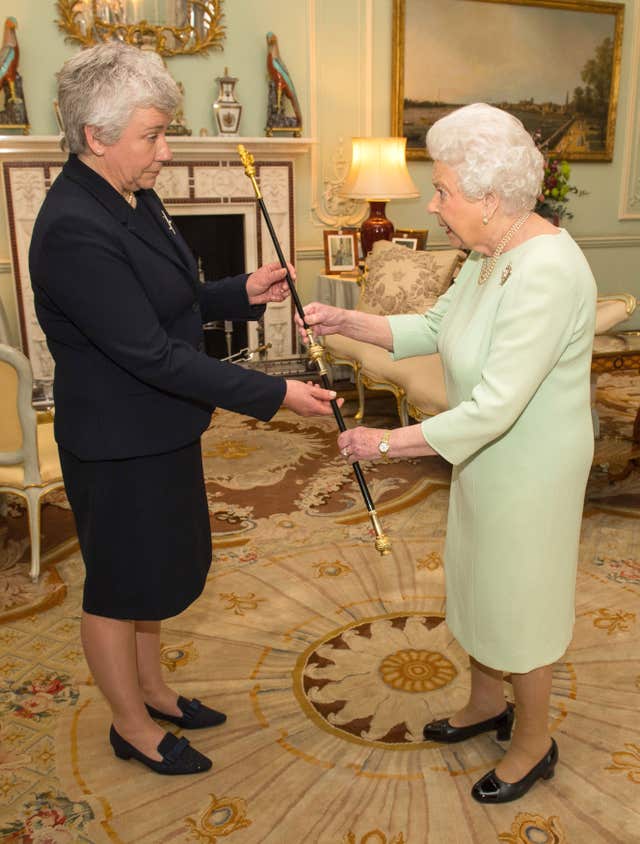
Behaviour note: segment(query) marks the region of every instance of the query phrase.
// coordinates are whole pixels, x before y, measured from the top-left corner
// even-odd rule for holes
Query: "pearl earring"
[[[484,217],[483,215],[482,221],[483,225],[487,225],[489,221],[488,217],[485,215]]]

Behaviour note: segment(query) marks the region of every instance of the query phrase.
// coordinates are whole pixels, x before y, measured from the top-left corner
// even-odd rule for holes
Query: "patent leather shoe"
[[[183,712],[182,716],[172,715],[163,713],[146,704],[146,708],[152,718],[167,721],[185,729],[196,729],[217,726],[225,722],[227,718],[225,714],[204,705],[197,699],[188,700],[180,695],[177,700],[178,708]]]
[[[472,797],[477,801],[483,803],[503,803],[517,800],[528,792],[538,779],[551,779],[554,775],[557,762],[559,757],[557,743],[552,739],[551,747],[542,759],[522,778],[514,783],[506,783],[498,777],[494,769],[490,771],[473,785],[471,792]]]
[[[513,703],[508,703],[506,709],[499,715],[475,724],[457,727],[450,724],[449,719],[441,719],[433,721],[426,725],[423,731],[424,739],[445,743],[454,743],[462,741],[483,733],[495,730],[497,739],[501,741],[509,741],[514,720],[514,707]]]
[[[136,759],[157,773],[167,775],[195,774],[209,770],[212,766],[211,760],[190,746],[189,741],[185,738],[178,738],[168,731],[158,745],[157,750],[164,757],[160,761],[149,758],[120,736],[112,725],[110,729],[110,742],[117,757],[123,759]]]

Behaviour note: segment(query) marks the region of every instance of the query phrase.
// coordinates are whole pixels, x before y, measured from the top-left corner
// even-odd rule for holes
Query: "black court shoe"
[[[211,760],[190,746],[189,741],[183,737],[179,739],[172,734],[167,732],[157,747],[158,752],[162,755],[163,759],[159,761],[149,758],[120,736],[112,725],[110,729],[110,742],[117,757],[123,759],[136,759],[157,773],[167,775],[195,774],[209,770],[212,766]]]
[[[145,706],[152,718],[166,721],[186,729],[197,729],[222,725],[227,719],[226,715],[203,704],[197,699],[188,700],[180,695],[177,700],[178,708],[183,712],[182,716],[171,715],[163,713],[148,705]]]
[[[506,709],[499,715],[472,725],[457,727],[451,725],[448,719],[441,719],[433,721],[426,725],[423,731],[424,739],[445,743],[454,743],[462,741],[483,733],[495,730],[497,739],[501,741],[506,741],[510,739],[514,718],[514,707],[513,703],[508,703]]]
[[[554,775],[559,756],[558,748],[556,742],[552,739],[551,747],[542,759],[522,778],[514,783],[508,783],[501,780],[497,775],[494,768],[474,784],[471,791],[472,797],[477,801],[483,803],[503,803],[517,800],[528,792],[538,779],[551,779]]]

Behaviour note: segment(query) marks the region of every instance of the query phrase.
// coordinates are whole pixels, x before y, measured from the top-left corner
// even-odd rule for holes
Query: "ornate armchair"
[[[386,241],[377,241],[368,257],[357,309],[365,312],[385,315],[427,311],[447,288],[464,258],[464,253],[457,250],[427,251],[414,251]],[[359,421],[363,418],[365,406],[365,389],[391,392],[395,398],[399,417],[403,426],[408,424],[409,416],[419,412],[430,416],[447,408],[443,377],[439,355],[413,358],[401,361],[393,361],[385,350],[368,343],[330,334],[325,339],[326,356],[329,363],[349,366],[353,370],[359,405],[355,418]]]
[[[11,492],[27,499],[31,544],[31,561],[30,576],[35,582],[38,578],[40,567],[40,501],[47,493],[64,485],[51,421],[38,422],[36,412],[31,404],[32,394],[32,371],[28,359],[18,350],[0,343],[0,493]]]
[[[595,438],[600,439],[600,422],[596,408],[597,381],[601,372],[618,368],[628,368],[624,363],[624,356],[620,356],[620,352],[626,352],[622,334],[616,335],[612,330],[622,322],[626,321],[634,312],[637,306],[636,298],[630,294],[625,293],[599,297],[597,304],[595,333],[593,349],[594,357],[592,362],[591,383],[591,403]],[[616,462],[607,460],[608,455],[604,455],[600,448],[599,462]],[[612,367],[608,365],[607,358],[611,358]]]

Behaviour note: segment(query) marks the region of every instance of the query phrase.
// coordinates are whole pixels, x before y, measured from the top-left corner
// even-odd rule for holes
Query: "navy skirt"
[[[165,454],[117,460],[82,461],[66,450],[59,448],[67,496],[74,514],[86,573],[82,608],[88,613],[111,618],[137,620],[160,620],[179,614],[202,593],[211,561],[211,532],[203,473],[200,441]]]

